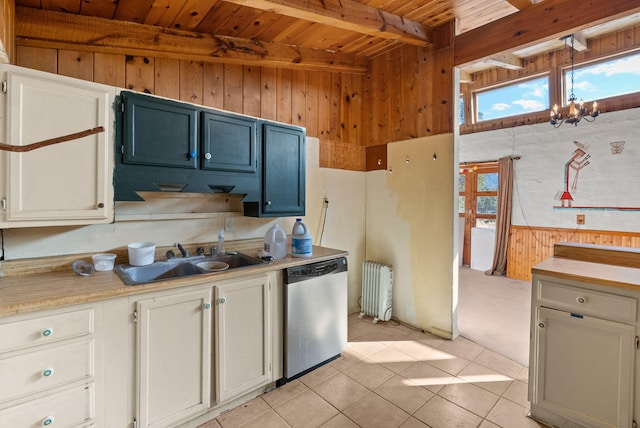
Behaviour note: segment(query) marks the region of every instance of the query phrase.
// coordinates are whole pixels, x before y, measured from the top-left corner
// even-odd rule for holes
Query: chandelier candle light
[[[593,122],[600,113],[596,100],[593,102],[591,111],[587,112],[582,99],[577,107],[576,102],[577,98],[574,93],[574,36],[572,33],[570,37],[571,43],[570,59],[571,63],[570,73],[571,79],[571,91],[568,99],[569,103],[569,111],[567,116],[563,117],[559,110],[558,104],[555,104],[550,112],[550,124],[557,128],[564,123],[574,124],[575,127],[582,118],[589,122]]]

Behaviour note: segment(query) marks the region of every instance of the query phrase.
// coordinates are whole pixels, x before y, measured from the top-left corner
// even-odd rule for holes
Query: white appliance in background
[[[284,379],[277,383],[281,384],[296,378],[338,357],[347,346],[347,319],[348,315],[347,298],[347,260],[343,257],[336,259],[288,268],[284,272],[284,327]]]
[[[362,318],[366,315],[373,317],[373,324],[377,323],[379,320],[386,321],[390,320],[392,315],[392,297],[393,275],[393,268],[374,261],[363,261],[362,282],[362,290],[360,306],[361,307],[360,318]]]
[[[480,228],[476,227],[471,229],[471,258],[470,265],[471,269],[486,271],[490,269],[493,263],[493,259],[495,240],[495,228]]]

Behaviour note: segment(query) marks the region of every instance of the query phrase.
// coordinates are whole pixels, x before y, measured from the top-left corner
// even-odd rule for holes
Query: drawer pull
[[[581,296],[576,299],[577,303],[582,304],[583,304],[587,302],[587,298]]]
[[[53,333],[53,328],[45,328],[41,333],[42,336],[44,337],[48,337],[52,335]]]
[[[53,424],[54,422],[54,418],[53,416],[49,416],[42,420],[42,426],[49,426]]]
[[[42,376],[45,377],[49,377],[53,375],[54,373],[54,369],[52,368],[47,368],[49,369],[45,369],[42,373]]]
[[[542,322],[539,322],[538,325],[539,328],[544,328],[545,326],[546,325]]]

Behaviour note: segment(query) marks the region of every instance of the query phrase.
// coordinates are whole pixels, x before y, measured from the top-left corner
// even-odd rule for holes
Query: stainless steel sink
[[[136,285],[168,280],[189,276],[199,275],[214,274],[218,272],[229,270],[235,270],[270,263],[261,259],[243,254],[239,253],[227,255],[211,257],[203,256],[198,256],[183,258],[172,259],[164,261],[157,261],[151,264],[142,266],[134,266],[126,264],[120,264],[115,266],[115,270],[126,285]],[[209,262],[219,262],[227,264],[228,268],[225,267],[213,269],[207,269],[206,266],[212,266]]]

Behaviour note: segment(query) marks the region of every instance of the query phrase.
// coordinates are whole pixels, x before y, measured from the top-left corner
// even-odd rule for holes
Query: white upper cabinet
[[[36,226],[79,225],[111,222],[113,218],[113,104],[115,97],[115,88],[76,79],[0,64],[0,74],[3,90],[0,100],[0,143],[23,147],[56,139],[69,140],[21,152],[2,150],[0,154],[2,165],[0,176],[0,228]]]

